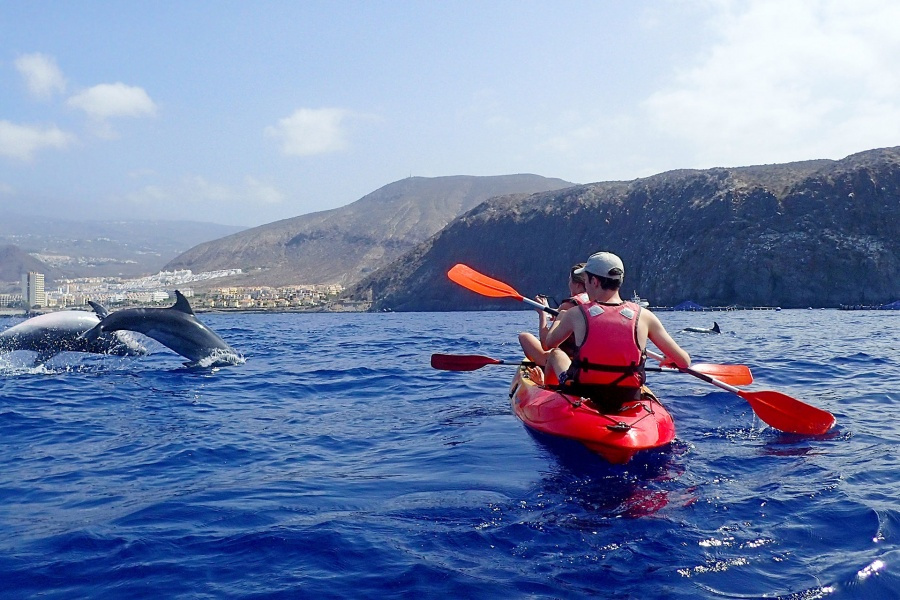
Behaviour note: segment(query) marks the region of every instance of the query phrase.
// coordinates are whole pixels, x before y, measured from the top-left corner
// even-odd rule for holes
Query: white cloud
[[[861,0],[850,3],[833,0],[806,0],[800,1],[760,0],[752,3],[724,2],[718,5],[724,10],[713,21],[721,38],[694,64],[677,73],[670,87],[652,94],[643,104],[650,122],[678,145],[689,146],[705,166],[747,164],[754,161],[777,162],[810,158],[838,158],[855,151],[900,143],[900,74],[893,64],[900,51],[900,39],[895,28],[900,19],[900,4],[890,1]]]
[[[16,68],[24,78],[27,89],[32,96],[39,99],[48,99],[56,93],[65,92],[66,82],[64,77],[53,58],[40,53],[19,56],[14,62]]]
[[[112,84],[99,84],[83,91],[69,98],[68,105],[83,110],[91,117],[99,121],[117,117],[135,117],[154,116],[157,109],[156,105],[143,88],[119,83]]]
[[[284,194],[274,187],[263,183],[252,177],[247,176],[245,180],[247,199],[251,204],[266,204],[273,205],[282,203],[285,199]]]
[[[278,204],[284,201],[285,195],[274,187],[263,183],[252,177],[246,177],[243,184],[235,187],[213,182],[202,176],[195,175],[184,178],[170,186],[148,185],[127,195],[125,199],[137,205],[150,205],[176,210],[188,207],[208,206],[211,213],[217,210],[228,210],[233,207],[268,205]]]
[[[346,134],[343,127],[345,118],[351,115],[350,111],[334,108],[323,109],[298,109],[290,116],[280,120],[276,126],[265,127],[265,135],[280,140],[283,152],[288,155],[299,156],[311,156],[339,151],[347,148]]]
[[[67,147],[75,141],[76,137],[53,126],[44,127],[19,125],[6,121],[0,121],[0,155],[24,161],[30,161],[38,151],[47,148],[62,149]]]

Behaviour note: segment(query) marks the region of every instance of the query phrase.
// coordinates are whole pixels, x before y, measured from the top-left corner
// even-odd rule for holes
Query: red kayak
[[[578,441],[610,462],[616,464],[626,464],[636,452],[660,447],[670,443],[675,438],[675,426],[670,414],[648,388],[644,387],[641,399],[627,403],[616,413],[603,413],[598,411],[589,400],[563,394],[557,391],[546,389],[531,379],[529,367],[523,366],[517,369],[510,388],[510,400],[514,412],[528,427],[544,433]]]

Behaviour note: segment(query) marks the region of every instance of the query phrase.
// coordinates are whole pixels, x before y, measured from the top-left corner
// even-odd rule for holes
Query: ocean
[[[900,364],[899,312],[889,311],[786,310],[659,314],[672,336],[699,362],[747,364],[755,376],[751,390],[774,389],[835,413],[838,425],[825,436],[786,435],[765,426],[742,398],[683,373],[649,373],[649,384],[674,416],[678,437],[665,449],[641,453],[627,465],[610,465],[580,446],[531,433],[510,411],[507,392],[515,367],[498,364],[470,372],[437,371],[428,366],[431,353],[482,354],[512,361],[521,358],[515,335],[538,325],[534,311],[352,314],[203,314],[198,317],[247,358],[245,364],[213,370],[186,370],[181,357],[151,340],[152,355],[128,358],[67,354],[35,369],[21,352],[0,356],[0,597],[9,598],[739,598],[900,598],[900,436],[897,383]],[[681,332],[684,327],[709,327],[716,320],[722,335]],[[0,331],[23,319],[2,316]]]

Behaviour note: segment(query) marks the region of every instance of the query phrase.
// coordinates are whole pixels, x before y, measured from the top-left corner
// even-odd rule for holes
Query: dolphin
[[[35,364],[42,364],[59,353],[69,351],[124,356],[145,355],[148,351],[128,332],[117,332],[103,335],[91,340],[83,339],[81,335],[94,327],[108,314],[107,309],[98,303],[90,302],[94,312],[75,310],[58,311],[39,315],[28,319],[0,333],[0,352],[10,352],[20,350],[36,352]]]
[[[712,328],[688,327],[682,330],[685,332],[703,333],[712,334],[717,334],[721,333],[719,326],[715,320]]]
[[[210,367],[232,364],[242,364],[245,360],[220,337],[197,319],[187,299],[180,291],[176,290],[176,301],[173,306],[166,308],[132,308],[115,311],[100,319],[99,323],[82,335],[86,340],[94,339],[106,333],[126,330],[140,333],[157,341],[190,361],[183,364],[189,367],[203,366]]]

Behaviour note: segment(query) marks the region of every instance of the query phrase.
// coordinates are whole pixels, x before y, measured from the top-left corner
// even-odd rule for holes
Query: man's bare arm
[[[689,367],[691,363],[691,359],[688,353],[677,344],[668,333],[665,328],[657,317],[648,311],[645,311],[648,325],[648,337],[665,355],[667,360],[662,363],[667,366],[675,366],[679,368],[684,368]]]
[[[571,335],[573,334],[573,326],[572,321],[574,315],[578,314],[578,311],[567,310],[561,313],[553,323],[547,334],[545,339],[544,348],[548,350],[557,347]]]

